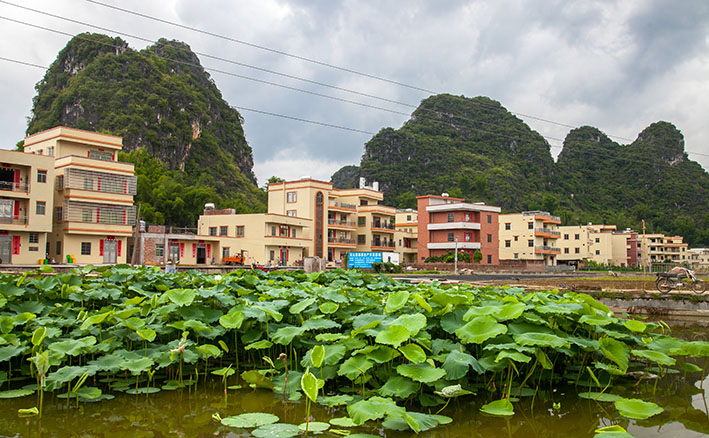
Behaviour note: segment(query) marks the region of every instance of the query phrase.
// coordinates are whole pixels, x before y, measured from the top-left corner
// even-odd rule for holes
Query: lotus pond
[[[364,437],[435,436],[560,436],[599,437],[703,436],[709,432],[705,394],[708,342],[675,338],[665,323],[616,317],[607,307],[585,294],[553,291],[528,293],[516,288],[478,288],[467,285],[411,285],[353,271],[305,273],[235,271],[222,277],[194,272],[166,274],[155,268],[84,267],[67,274],[52,274],[50,268],[21,275],[0,275],[0,436],[233,436],[281,437],[310,435]]]

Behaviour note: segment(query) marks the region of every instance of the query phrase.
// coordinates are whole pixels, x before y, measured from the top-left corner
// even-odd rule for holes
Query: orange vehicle
[[[244,265],[245,258],[244,257],[244,251],[241,251],[241,253],[236,255],[222,258],[222,263],[226,264],[227,265]]]

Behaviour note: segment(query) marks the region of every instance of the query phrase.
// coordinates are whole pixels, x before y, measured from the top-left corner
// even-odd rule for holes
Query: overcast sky
[[[472,97],[482,95],[496,99],[549,139],[553,156],[561,151],[561,142],[570,128],[536,119],[544,119],[571,126],[594,125],[621,143],[627,144],[653,121],[671,121],[683,132],[688,156],[709,170],[709,2],[704,0],[532,1],[415,1],[252,0],[248,1],[191,0],[98,0],[109,4],[246,42],[431,91]],[[403,125],[414,108],[430,93],[339,70],[118,11],[83,0],[11,0],[17,4],[86,23],[79,24],[15,7],[1,0],[0,11],[0,56],[48,67],[70,37],[5,20],[19,20],[72,34],[88,31],[123,37],[133,49],[142,49],[149,44],[126,34],[153,40],[163,37],[187,42],[192,50],[378,97],[379,99],[281,77],[201,56],[202,66],[387,109],[382,111],[212,72],[212,76],[228,104],[370,132]],[[242,110],[246,137],[253,150],[256,175],[261,186],[272,175],[291,179],[306,175],[328,181],[332,173],[345,164],[359,164],[364,144],[373,135],[332,128]],[[0,60],[0,147],[11,148],[24,137],[35,85],[44,75],[44,70]],[[88,25],[112,29],[110,33]]]

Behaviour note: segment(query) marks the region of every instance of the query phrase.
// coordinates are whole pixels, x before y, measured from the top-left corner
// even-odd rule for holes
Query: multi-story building
[[[560,263],[576,265],[580,263],[592,261],[599,264],[618,266],[630,266],[629,258],[633,258],[632,244],[628,243],[632,236],[633,232],[616,232],[616,225],[605,225],[589,224],[576,226],[562,226],[558,228],[561,234],[558,245],[562,252],[557,258]]]
[[[705,272],[709,271],[709,248],[693,248],[687,250],[687,255],[690,267],[695,270]]]
[[[54,225],[49,237],[49,255],[61,263],[72,259],[77,263],[126,263],[128,249],[126,243],[135,222],[135,209],[133,201],[137,186],[133,164],[117,161],[118,152],[122,149],[122,138],[114,136],[64,127],[58,127],[26,137],[24,143],[24,152],[52,156],[55,175],[53,205],[47,204],[47,214],[54,210]]]
[[[403,209],[401,210],[396,210],[395,221],[395,231],[394,238],[396,245],[396,250],[400,255],[400,261],[403,263],[417,263],[418,238],[418,214],[416,210],[410,209]]]
[[[44,259],[48,251],[47,236],[52,229],[52,217],[54,169],[54,157],[47,155],[40,155],[0,149],[0,264],[37,264],[40,259]]]
[[[522,213],[502,214],[499,218],[499,238],[500,244],[499,257],[503,260],[516,260],[543,261],[544,265],[553,266],[557,264],[557,257],[561,254],[561,250],[556,243],[560,237],[559,227],[561,218],[542,211],[527,211]]]
[[[663,234],[655,233],[651,234],[640,235],[641,245],[640,251],[641,258],[641,262],[648,266],[657,263],[679,263],[688,262],[687,249],[688,251],[688,244],[683,242],[683,236],[666,236]]]
[[[459,251],[473,255],[476,250],[480,250],[482,254],[481,264],[494,265],[499,264],[499,220],[500,207],[486,205],[482,203],[466,203],[463,199],[450,197],[445,194],[440,196],[430,195],[417,197],[418,207],[418,248],[417,255],[419,263],[430,256],[440,256],[452,251],[457,247]]]

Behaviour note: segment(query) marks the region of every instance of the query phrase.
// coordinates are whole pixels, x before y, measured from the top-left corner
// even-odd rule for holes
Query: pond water
[[[35,395],[20,398],[0,400],[0,437],[249,437],[249,430],[228,428],[213,420],[212,416],[217,413],[223,417],[249,412],[267,412],[277,415],[281,422],[299,424],[305,420],[305,400],[288,401],[268,390],[229,390],[226,396],[219,380],[213,379],[205,383],[201,382],[190,389],[164,391],[146,396],[114,392],[115,399],[93,403],[67,404],[66,400],[58,398],[57,393],[45,395],[43,417],[18,418],[17,409],[37,406]],[[538,437],[543,438],[566,437],[593,437],[595,428],[616,424],[623,426],[637,438],[664,437],[701,437],[709,435],[709,420],[707,402],[709,379],[698,373],[688,375],[683,384],[677,375],[671,375],[656,384],[652,379],[613,385],[608,391],[618,395],[652,401],[664,408],[664,412],[646,420],[630,420],[620,416],[611,404],[579,398],[576,394],[583,391],[561,381],[553,388],[540,388],[535,398],[525,397],[515,404],[515,415],[507,419],[487,416],[479,412],[480,406],[490,400],[483,394],[456,399],[440,413],[453,418],[453,423],[419,434],[422,438],[493,437]],[[412,436],[412,432],[398,432],[383,428],[379,423],[370,422],[363,426],[350,429],[353,433],[367,433],[388,438]],[[310,416],[317,422],[348,415],[344,407],[330,408],[313,405]],[[706,328],[701,326],[676,324],[673,335],[689,339],[704,339]],[[428,408],[405,406],[409,409],[426,412]],[[338,436],[327,432],[316,436]],[[429,408],[434,412],[440,408]]]

